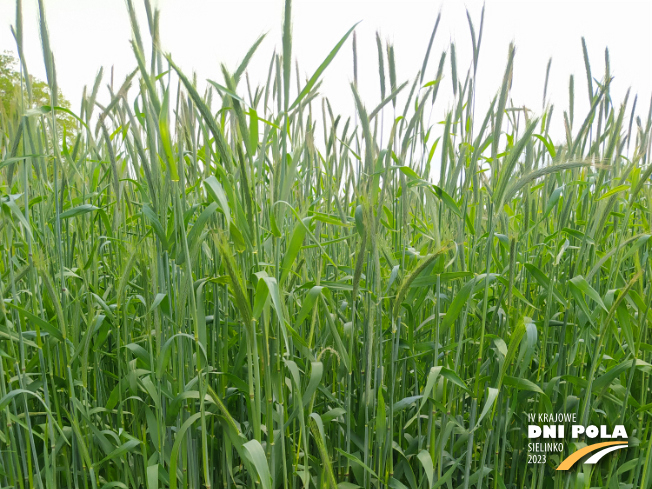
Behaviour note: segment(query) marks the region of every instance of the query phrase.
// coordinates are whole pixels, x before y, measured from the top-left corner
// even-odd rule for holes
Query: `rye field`
[[[496,68],[505,74],[486,113],[475,113],[475,71],[482,49],[484,10],[468,15],[473,47],[471,66],[458,67],[454,48],[440,54],[430,52],[438,18],[419,73],[397,73],[393,46],[377,36],[379,100],[360,95],[353,76],[350,114],[335,115],[320,85],[323,73],[338,52],[355,50],[355,26],[343,35],[310,78],[300,75],[293,61],[291,0],[285,2],[282,41],[271,60],[255,56],[263,38],[243,52],[240,66],[220,66],[221,78],[200,83],[159,46],[158,11],[146,0],[147,25],[139,25],[132,0],[126,2],[133,29],[133,73],[110,89],[102,70],[82,94],[67,94],[75,103],[62,104],[43,3],[39,0],[39,24],[49,101],[39,104],[23,53],[23,21],[19,0],[14,25],[19,78],[0,114],[0,488],[44,488],[469,489],[647,489],[651,486],[652,422],[651,409],[652,315],[650,109],[633,94],[612,101],[608,54],[605,73],[594,72],[583,40],[585,79],[570,80],[568,107],[548,101],[541,112],[512,104],[510,92],[517,49],[507,45]],[[629,445],[594,465],[580,464],[565,473],[554,470],[565,456],[592,440],[574,439],[542,463],[528,462],[527,413],[575,413],[580,425],[624,425]],[[432,111],[441,86],[452,83],[454,99],[449,112]],[[246,71],[251,62],[269,67],[266,84],[252,85]],[[552,121],[565,127],[565,137],[554,141],[549,134]],[[591,102],[587,114],[573,110],[578,98]]]

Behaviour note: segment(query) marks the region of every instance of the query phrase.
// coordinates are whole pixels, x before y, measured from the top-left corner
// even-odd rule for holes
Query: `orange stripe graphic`
[[[583,448],[577,451],[570,455],[565,459],[561,463],[556,470],[567,470],[571,468],[577,461],[589,453],[604,447],[615,445],[627,445],[627,442],[621,442],[604,442],[590,445]]]

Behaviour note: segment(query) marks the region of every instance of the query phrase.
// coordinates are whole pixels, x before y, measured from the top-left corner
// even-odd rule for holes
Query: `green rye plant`
[[[604,76],[592,73],[584,40],[585,87],[591,110],[581,116],[574,112],[575,84],[570,77],[570,107],[555,111],[565,128],[565,139],[555,143],[549,134],[555,106],[546,99],[541,115],[512,103],[510,92],[516,50],[508,47],[503,80],[486,114],[475,114],[476,70],[481,49],[484,13],[469,23],[474,59],[466,75],[458,69],[454,44],[437,59],[431,50],[440,20],[436,20],[420,71],[408,78],[397,72],[394,47],[377,36],[380,101],[359,95],[355,70],[351,117],[333,114],[328,98],[319,92],[321,76],[337,53],[352,47],[357,68],[355,25],[343,35],[312,76],[305,80],[292,62],[292,1],[286,0],[281,50],[272,56],[265,85],[250,85],[247,69],[264,37],[257,40],[237,67],[221,66],[221,78],[203,89],[159,47],[159,12],[145,0],[148,28],[139,27],[132,0],[126,0],[133,34],[134,69],[119,86],[108,85],[109,104],[98,103],[107,81],[102,70],[82,96],[79,112],[61,105],[43,3],[39,0],[40,32],[50,103],[35,107],[23,47],[21,1],[17,1],[14,31],[22,76],[15,105],[0,114],[0,486],[19,488],[284,488],[501,489],[648,488],[651,482],[650,305],[652,301],[650,147],[651,113],[638,117],[636,96],[613,104],[608,56]],[[539,465],[527,464],[526,412],[573,412],[586,424],[623,424],[629,435],[629,447],[593,464],[560,474],[554,470],[575,444]],[[452,83],[454,98],[451,112],[432,113],[441,83]],[[63,114],[75,122],[63,126]]]

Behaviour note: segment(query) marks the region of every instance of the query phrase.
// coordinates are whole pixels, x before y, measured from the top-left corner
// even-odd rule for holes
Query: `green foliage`
[[[16,66],[16,60],[9,52],[0,53],[0,99],[2,103],[3,112],[7,114],[11,112],[16,99],[16,90],[19,91],[20,81],[19,73],[15,70]]]
[[[0,54],[0,120],[5,129],[12,125],[18,124],[17,119],[31,109],[51,106],[50,88],[47,83],[30,75],[30,81],[28,85],[21,77],[18,61],[12,53],[6,51]],[[67,144],[70,145],[74,140],[74,135],[78,132],[79,126],[74,116],[60,110],[56,117],[59,127],[59,137],[65,132],[67,136]],[[66,110],[70,110],[70,103],[59,90],[58,106]],[[5,137],[7,133],[3,130]]]
[[[157,52],[159,13],[145,0],[152,43],[141,36],[132,0],[127,1],[134,37],[135,69],[105,105],[97,104],[103,73],[85,93],[78,115],[62,99],[53,109],[48,94],[57,81],[44,16],[39,17],[48,84],[32,80],[32,104],[20,105],[20,78],[11,55],[0,58],[3,103],[0,121],[0,425],[0,488],[292,488],[492,489],[648,488],[652,479],[651,319],[648,308],[652,302],[650,147],[652,119],[625,118],[628,100],[615,108],[608,93],[609,74],[598,83],[588,76],[591,111],[556,145],[549,135],[552,105],[537,116],[511,104],[510,90],[516,50],[510,45],[503,81],[486,115],[474,112],[475,70],[461,70],[452,46],[448,57],[456,94],[450,112],[431,114],[446,58],[442,53],[435,78],[422,72],[405,81],[397,71],[394,47],[376,38],[382,99],[369,111],[353,83],[354,118],[338,117],[317,91],[333,57],[348,44],[351,31],[333,38],[333,50],[316,54],[323,62],[307,82],[293,69],[291,4],[286,1],[282,48],[270,59],[268,80],[264,86],[250,86],[246,71],[262,38],[257,41],[232,73],[223,66],[223,82],[210,82],[204,94],[167,53]],[[576,446],[570,443],[543,464],[528,464],[527,413],[570,412],[589,424],[625,425],[630,445],[597,463],[561,473],[554,469]],[[475,68],[481,48],[482,26],[476,31],[469,15]],[[436,24],[422,66],[426,71]],[[591,73],[584,41],[586,72]]]

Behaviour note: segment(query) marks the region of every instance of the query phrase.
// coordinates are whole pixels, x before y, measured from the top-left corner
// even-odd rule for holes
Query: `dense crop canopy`
[[[652,292],[650,252],[650,119],[636,116],[636,98],[613,105],[609,72],[598,82],[585,55],[591,109],[581,118],[573,112],[574,85],[571,80],[571,107],[562,113],[567,139],[555,144],[549,134],[554,107],[548,104],[540,114],[510,103],[515,47],[508,49],[503,81],[486,115],[474,113],[475,72],[483,35],[470,20],[474,62],[466,77],[458,74],[454,48],[429,64],[433,33],[421,71],[410,80],[395,71],[394,49],[377,38],[382,100],[368,101],[352,83],[352,118],[336,116],[318,88],[331,60],[354,41],[353,28],[339,39],[312,77],[301,78],[292,64],[291,8],[287,0],[281,51],[270,60],[267,84],[252,87],[246,72],[261,38],[236,67],[202,88],[158,46],[158,14],[147,2],[152,43],[141,36],[132,2],[128,0],[136,68],[120,86],[111,87],[109,104],[95,103],[106,80],[101,71],[76,114],[56,102],[31,110],[26,86],[24,103],[0,118],[0,486],[27,488],[246,487],[275,488],[490,488],[649,487],[651,450],[650,331]],[[527,413],[572,413],[581,425],[624,425],[630,445],[597,463],[555,474],[555,467],[578,446],[570,442],[540,465],[528,464]],[[41,2],[40,24],[49,93],[57,94],[56,73]],[[452,78],[455,96],[450,113],[432,112],[441,82]],[[73,116],[77,128],[63,136],[57,113]],[[21,9],[14,28],[22,57]]]

